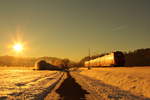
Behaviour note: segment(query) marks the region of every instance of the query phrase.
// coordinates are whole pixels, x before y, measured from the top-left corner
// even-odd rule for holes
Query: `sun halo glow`
[[[16,43],[13,47],[13,49],[17,52],[21,52],[23,49],[23,45],[20,43]]]

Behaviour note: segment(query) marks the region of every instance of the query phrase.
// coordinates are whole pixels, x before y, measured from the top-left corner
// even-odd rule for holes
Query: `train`
[[[108,54],[101,57],[98,57],[98,58],[87,61],[85,61],[84,66],[87,67],[96,67],[105,66],[103,67],[110,66],[115,67],[120,66],[124,66],[125,64],[125,58],[124,54],[120,51],[114,51],[116,52],[112,52]]]

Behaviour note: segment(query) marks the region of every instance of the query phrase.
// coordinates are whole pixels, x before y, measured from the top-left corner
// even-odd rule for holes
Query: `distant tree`
[[[69,68],[70,60],[68,59],[63,59],[62,62],[62,68],[67,69]]]

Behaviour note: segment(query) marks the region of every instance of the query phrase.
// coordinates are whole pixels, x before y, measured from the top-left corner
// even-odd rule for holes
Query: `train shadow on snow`
[[[67,77],[61,85],[56,91],[60,96],[61,98],[61,100],[85,100],[85,94],[89,94],[85,89],[84,91],[78,83],[77,84],[74,78],[73,79],[69,72],[67,72]]]

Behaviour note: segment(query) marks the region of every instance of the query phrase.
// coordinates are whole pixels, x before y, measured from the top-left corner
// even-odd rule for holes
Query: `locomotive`
[[[124,66],[125,64],[125,58],[124,54],[120,51],[115,51],[117,52],[113,52],[109,54],[105,55],[101,57],[99,57],[95,59],[87,61],[85,61],[84,66],[87,67],[91,67],[92,65],[92,67],[107,66]]]

